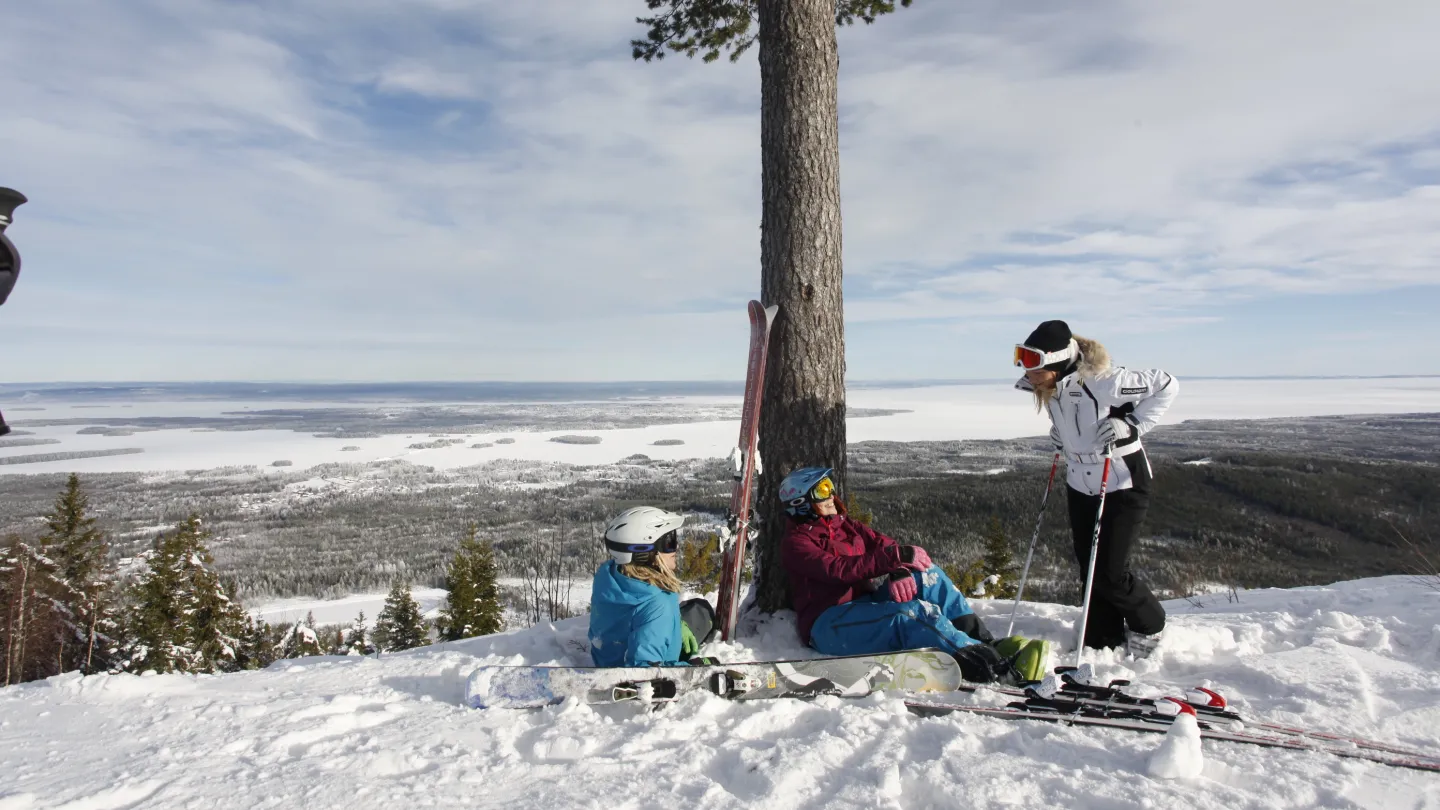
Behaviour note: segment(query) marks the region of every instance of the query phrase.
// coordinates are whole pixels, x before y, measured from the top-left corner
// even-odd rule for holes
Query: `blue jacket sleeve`
[[[677,659],[680,650],[679,631],[675,624],[679,621],[678,613],[661,599],[652,599],[637,607],[634,613],[625,656],[624,665],[630,667],[659,666],[681,666],[685,664]]]

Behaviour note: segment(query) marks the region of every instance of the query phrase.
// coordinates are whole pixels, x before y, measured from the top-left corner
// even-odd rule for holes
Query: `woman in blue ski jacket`
[[[683,587],[674,572],[679,545],[678,530],[685,520],[682,516],[652,507],[635,507],[619,514],[606,528],[604,542],[611,557],[595,574],[592,586],[589,639],[594,665],[604,667],[673,666],[716,662],[692,656],[712,633],[714,613],[706,599],[693,599],[681,604],[678,596]]]

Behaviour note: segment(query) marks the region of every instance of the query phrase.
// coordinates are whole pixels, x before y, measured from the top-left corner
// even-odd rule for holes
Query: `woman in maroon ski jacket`
[[[807,467],[796,470],[784,479],[779,492],[790,518],[781,548],[781,559],[789,579],[799,634],[804,642],[826,655],[855,655],[931,647],[954,653],[967,680],[986,682],[1006,673],[1007,666],[988,643],[994,639],[948,576],[919,546],[903,545],[842,513],[835,499],[830,468]]]

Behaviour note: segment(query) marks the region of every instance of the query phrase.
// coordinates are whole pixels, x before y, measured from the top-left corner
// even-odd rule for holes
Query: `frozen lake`
[[[636,427],[549,430],[514,422],[492,432],[421,430],[411,433],[338,437],[316,436],[311,429],[217,430],[209,427],[127,431],[110,428],[103,433],[83,421],[167,417],[211,418],[278,409],[363,408],[401,413],[417,407],[466,409],[476,403],[237,400],[159,401],[146,397],[67,400],[63,394],[41,394],[2,403],[7,418],[21,434],[0,439],[0,474],[142,472],[244,466],[293,471],[324,463],[399,459],[444,470],[502,459],[607,464],[637,453],[657,459],[727,457],[738,433],[738,419],[714,419],[717,410],[738,409],[739,397],[714,395],[637,397],[569,403],[581,414],[623,413],[648,407],[655,423]],[[1432,412],[1440,410],[1440,377],[1280,379],[1183,379],[1180,398],[1163,422],[1172,424],[1191,419],[1244,419],[1305,416]],[[851,417],[849,424],[850,442],[997,439],[1041,435],[1049,429],[1045,419],[1036,413],[1028,397],[1004,382],[907,387],[860,387],[848,394],[851,409],[902,411],[888,415]],[[128,450],[124,455],[19,463],[38,454]],[[554,442],[560,436],[589,436],[592,444]],[[82,420],[72,424],[41,426],[26,424],[42,420]],[[564,407],[553,400],[533,405],[535,409]],[[506,403],[511,412],[524,413],[525,403]]]

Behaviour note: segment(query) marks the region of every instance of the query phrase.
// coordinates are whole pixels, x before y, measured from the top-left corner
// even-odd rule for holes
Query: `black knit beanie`
[[[1064,350],[1071,342],[1073,335],[1067,323],[1061,320],[1049,320],[1041,323],[1025,340],[1024,345],[1048,353]],[[1078,362],[1078,357],[1046,365],[1046,369],[1061,373]]]
[[[1063,320],[1050,320],[1042,323],[1035,329],[1025,341],[1024,345],[1048,353],[1062,350],[1066,348],[1073,336],[1069,327]]]

